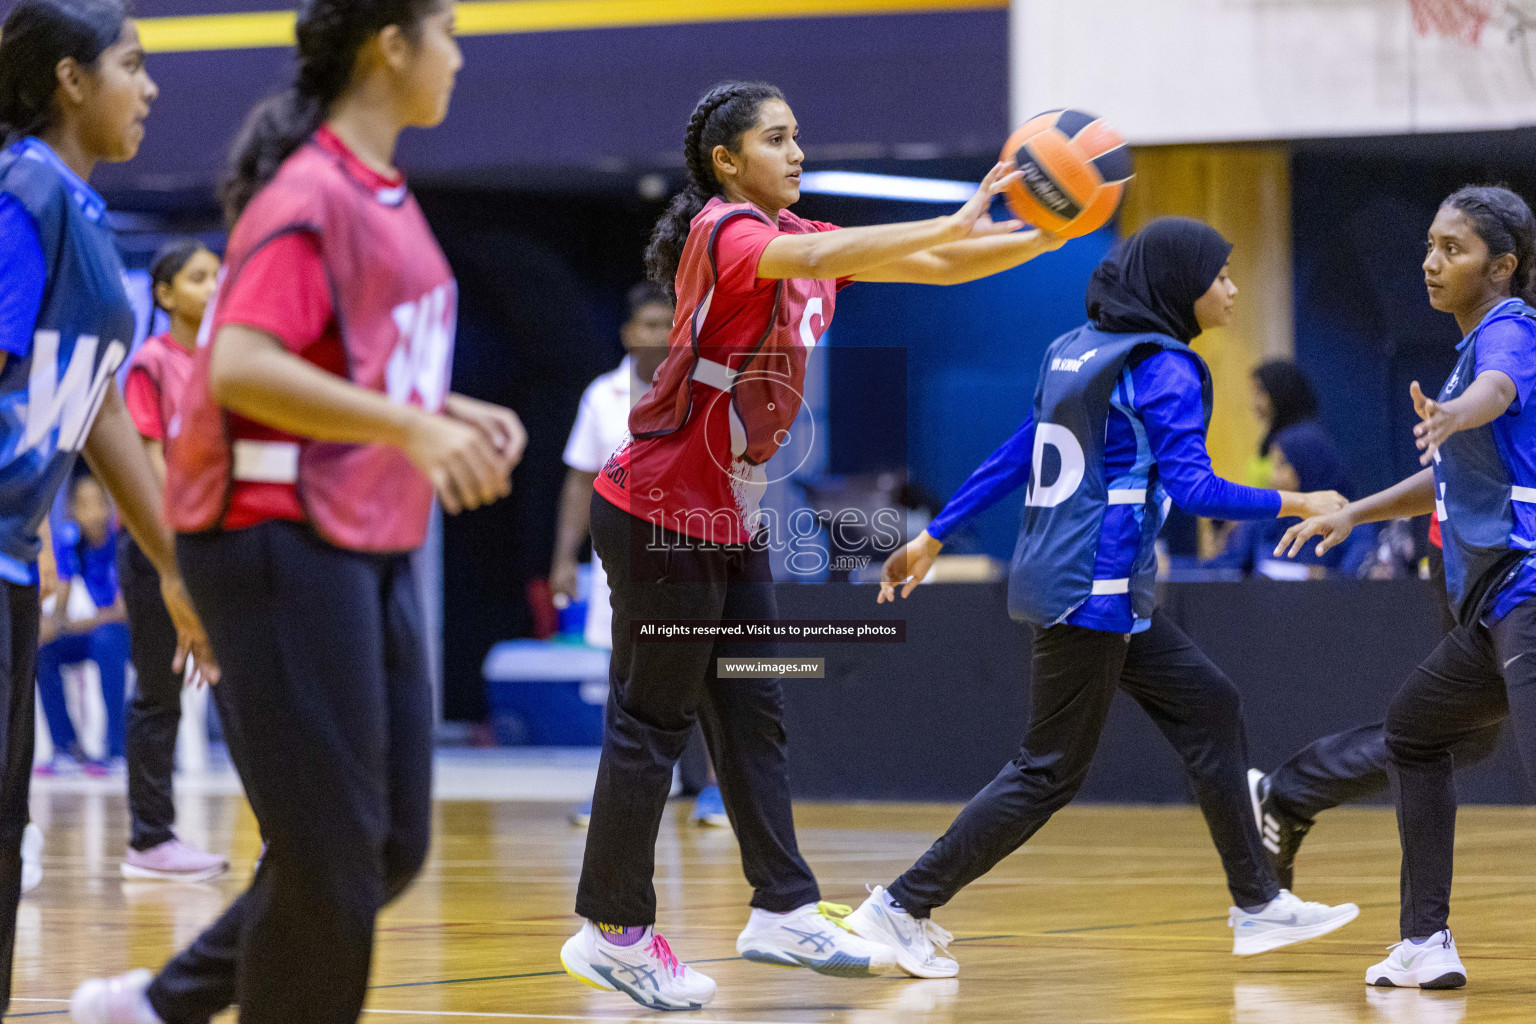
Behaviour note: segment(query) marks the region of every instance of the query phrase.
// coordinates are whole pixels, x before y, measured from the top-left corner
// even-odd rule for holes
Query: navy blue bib
[[[1434,463],[1436,506],[1441,525],[1447,590],[1452,609],[1463,626],[1476,622],[1483,597],[1513,563],[1527,553],[1510,544],[1514,531],[1513,499],[1536,501],[1532,488],[1518,487],[1500,453],[1492,423],[1476,429],[1457,432],[1440,445]],[[1475,380],[1478,336],[1487,324],[1508,315],[1522,315],[1536,320],[1536,309],[1519,302],[1518,308],[1497,310],[1461,342],[1459,362],[1438,396],[1441,403],[1461,396]]]
[[[123,284],[123,268],[101,201],[40,142],[27,138],[0,153],[0,190],[14,196],[34,218],[46,261],[47,279],[29,356],[8,358],[0,375],[0,553],[25,563],[36,559],[39,548],[37,531],[84,442],[116,371],[131,345],[135,327],[134,314]]]
[[[1167,512],[1154,462],[1142,487],[1112,489],[1104,474],[1105,436],[1115,388],[1134,352],[1148,347],[1189,353],[1200,367],[1206,422],[1212,411],[1211,377],[1203,361],[1187,345],[1161,334],[1110,334],[1086,325],[1056,340],[1046,353],[1033,407],[1036,427],[1031,478],[1009,580],[1009,608],[1013,617],[1041,626],[1057,625],[1094,594],[1130,593],[1135,618],[1149,619],[1155,605],[1155,540]],[[1144,505],[1139,546],[1129,578],[1097,580],[1093,574],[1105,510],[1110,503]],[[1132,407],[1113,405],[1134,422],[1139,418]]]

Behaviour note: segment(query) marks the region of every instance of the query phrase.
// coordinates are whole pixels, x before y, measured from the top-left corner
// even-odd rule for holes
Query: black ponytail
[[[756,124],[761,106],[767,101],[784,99],[781,89],[768,83],[728,82],[715,87],[698,102],[689,122],[685,138],[685,158],[689,179],[684,191],[675,197],[656,225],[645,255],[646,273],[652,282],[672,293],[675,277],[692,220],[712,197],[720,192],[720,185],[714,173],[712,155],[715,147],[723,145],[735,152],[742,135]]]
[[[158,287],[162,285],[171,286],[177,276],[198,252],[208,251],[207,247],[197,238],[188,236],[174,239],[164,244],[156,253],[150,267],[152,301],[157,309],[164,309],[158,298]]]
[[[104,50],[117,43],[130,10],[124,0],[21,0],[11,10],[0,30],[0,146],[7,146],[21,138],[45,132],[53,118],[58,62],[70,57],[87,70],[93,69]]]
[[[282,163],[321,125],[333,105],[350,83],[358,52],[371,38],[390,25],[398,25],[412,37],[421,19],[439,9],[443,0],[304,0],[299,9],[296,26],[298,73],[293,86],[259,103],[249,114],[234,143],[220,196],[231,227],[250,200],[275,176]]]
[[[1442,207],[1457,210],[1466,216],[1494,259],[1510,252],[1516,256],[1517,265],[1511,280],[1512,295],[1536,306],[1536,217],[1524,199],[1505,186],[1465,186],[1443,200]]]

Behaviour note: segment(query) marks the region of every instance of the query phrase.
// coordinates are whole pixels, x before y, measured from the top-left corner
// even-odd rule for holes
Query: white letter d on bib
[[[1084,453],[1076,437],[1066,428],[1052,423],[1039,423],[1035,433],[1032,461],[1032,475],[1025,505],[1048,508],[1057,506],[1073,495],[1082,481],[1085,470]],[[1060,463],[1060,470],[1055,482],[1047,487],[1040,486],[1045,449],[1048,445],[1056,449]]]

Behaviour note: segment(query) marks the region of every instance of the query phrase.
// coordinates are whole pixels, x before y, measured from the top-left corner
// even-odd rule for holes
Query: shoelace
[[[674,977],[681,977],[684,971],[684,967],[675,956],[665,938],[659,934],[655,934],[647,949],[647,954],[658,961],[669,970]]]
[[[847,905],[837,904],[826,901],[820,901],[816,907],[816,913],[831,924],[846,931],[852,933],[852,927],[843,919],[853,912],[853,908]]]
[[[953,934],[938,925],[930,918],[921,919],[921,932],[929,941],[933,945],[937,947],[947,955],[948,953],[947,947],[954,939]]]
[[[1288,890],[1282,889],[1280,894],[1273,902],[1273,904],[1286,904],[1293,903],[1299,907],[1314,908],[1327,908],[1327,905],[1316,901],[1305,901]]]

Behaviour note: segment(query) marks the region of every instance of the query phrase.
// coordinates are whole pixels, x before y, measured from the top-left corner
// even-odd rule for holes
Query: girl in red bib
[[[674,288],[678,299],[668,357],[630,417],[630,435],[596,480],[591,519],[592,541],[612,585],[613,645],[605,736],[576,908],[587,923],[562,949],[562,963],[574,977],[657,1009],[698,1009],[714,995],[715,983],[679,960],[655,932],[654,847],[674,768],[695,720],[701,720],[754,897],[736,951],[751,960],[849,978],[877,973],[893,963],[889,952],[858,939],[836,921],[839,908],[821,902],[815,878],[798,851],[792,822],[780,686],[775,680],[718,679],[717,658],[772,656],[773,644],[759,641],[634,643],[630,625],[636,619],[769,620],[777,617],[767,550],[753,542],[765,464],[784,442],[801,404],[806,357],[832,321],[838,292],[854,281],[958,284],[1016,266],[1061,243],[1014,221],[994,223],[987,214],[992,199],[1016,174],[1006,163],[992,169],[973,198],[954,215],[908,223],[841,230],[794,215],[803,160],[795,117],[777,87],[759,83],[727,83],[706,94],[692,114],[684,147],[690,182],[656,227],[647,259],[652,280]]]
[[[433,708],[412,552],[424,541],[434,494],[453,513],[505,496],[524,442],[522,427],[509,411],[447,393],[457,292],[446,260],[392,160],[401,129],[436,125],[444,118],[460,58],[451,0],[310,0],[298,11],[298,84],[254,110],[237,144],[224,199],[234,224],[219,293],[205,321],[188,384],[166,441],[168,510],[195,603],[207,619],[214,650],[238,668],[224,675],[219,695],[232,755],[268,848],[249,890],[155,978],[146,971],[82,985],[71,1008],[83,1024],[204,1021],[236,1001],[243,1024],[354,1024],[362,1009],[377,913],[411,881],[426,856],[430,838]]]
[[[128,619],[132,659],[138,674],[127,718],[126,744],[131,835],[122,866],[124,877],[196,882],[215,877],[229,867],[224,857],[188,845],[176,836],[173,794],[174,753],[181,716],[182,674],[172,668],[177,635],[160,593],[160,576],[139,545],[126,533],[120,538],[117,556],[118,575]],[[169,329],[146,340],[130,360],[124,383],[124,399],[162,490],[165,476],[164,440],[176,418],[181,393],[191,372],[196,337],[221,266],[218,257],[194,238],[181,238],[162,247],[151,266],[154,305],[169,316]]]

